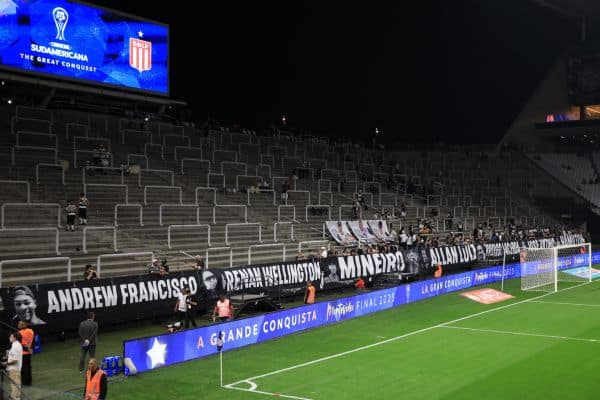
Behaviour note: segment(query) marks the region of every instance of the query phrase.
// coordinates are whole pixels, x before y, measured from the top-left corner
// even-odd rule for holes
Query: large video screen
[[[72,1],[50,0],[2,0],[0,4],[0,66],[10,69],[50,75],[63,78],[73,79],[168,95],[168,52],[169,29],[167,25],[147,21],[131,16]]]

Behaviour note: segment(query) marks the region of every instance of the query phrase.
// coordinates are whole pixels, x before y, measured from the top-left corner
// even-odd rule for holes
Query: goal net
[[[548,248],[521,248],[520,257],[521,281],[521,290],[555,292],[558,290],[558,282],[582,282],[591,281],[592,277],[591,260],[591,244],[589,243],[574,245],[565,245]]]

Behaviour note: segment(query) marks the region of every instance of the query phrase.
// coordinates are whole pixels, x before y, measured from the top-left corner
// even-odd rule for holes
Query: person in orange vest
[[[212,318],[214,323],[216,320],[217,313],[220,321],[223,322],[233,319],[234,315],[234,311],[233,306],[228,298],[223,294],[221,294],[213,310],[213,314]]]
[[[306,290],[304,298],[304,303],[307,304],[314,304],[315,300],[315,294],[316,290],[311,281],[308,281]]]
[[[443,271],[442,269],[442,265],[438,263],[436,267],[436,269],[434,273],[434,277],[437,278],[441,278],[442,276]]]
[[[19,321],[18,326],[19,332],[21,335],[21,342],[23,349],[23,354],[21,374],[21,382],[23,386],[31,386],[32,382],[31,364],[31,360],[33,347],[34,335],[34,331],[30,328],[28,328],[27,323],[23,321]]]
[[[355,287],[360,290],[364,290],[365,288],[365,283],[362,277],[359,277],[355,284]]]
[[[99,368],[96,358],[91,358],[88,363],[88,370],[86,374],[84,400],[106,400],[107,390],[107,379],[106,374],[103,370]]]

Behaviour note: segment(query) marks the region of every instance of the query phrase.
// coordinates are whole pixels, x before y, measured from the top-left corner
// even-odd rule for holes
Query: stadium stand
[[[102,277],[144,272],[149,259],[145,251],[167,259],[174,268],[184,268],[189,254],[207,255],[210,268],[244,264],[250,259],[255,263],[293,258],[301,241],[304,251],[314,252],[329,236],[324,226],[325,220],[352,219],[357,193],[361,192],[363,206],[358,212],[366,219],[386,215],[395,231],[420,229],[423,241],[470,240],[475,227],[484,226],[499,231],[512,224],[528,227],[550,226],[559,223],[535,205],[529,185],[541,174],[527,159],[486,149],[443,151],[385,151],[360,147],[348,141],[309,136],[296,136],[290,131],[263,137],[247,130],[234,131],[226,128],[196,129],[181,124],[129,119],[112,115],[60,109],[52,110],[19,106],[2,109],[6,123],[0,145],[0,162],[9,167],[1,170],[2,232],[4,239],[3,260],[37,257],[70,257],[72,278],[80,276],[85,264],[97,262],[99,255],[117,253],[123,257],[105,257],[101,267]],[[64,280],[64,267],[45,262],[43,266],[13,264],[2,271],[2,285],[8,286],[28,281],[45,282]],[[82,191],[89,198],[88,225],[73,232],[64,232],[66,200],[76,201]],[[587,169],[583,179],[595,178],[589,159],[543,156],[544,168],[560,163]],[[287,200],[282,199],[281,188],[286,181],[290,187]],[[333,246],[332,251],[342,251],[343,247]],[[565,169],[564,179],[573,178]]]

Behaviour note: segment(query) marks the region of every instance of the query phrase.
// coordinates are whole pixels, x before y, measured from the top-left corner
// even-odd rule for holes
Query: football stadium
[[[600,392],[593,379],[600,363],[600,6],[588,0],[544,0],[343,6],[313,1],[183,5],[111,0],[8,0],[0,3],[0,348],[0,400],[259,399],[335,400],[358,399],[598,399]]]

